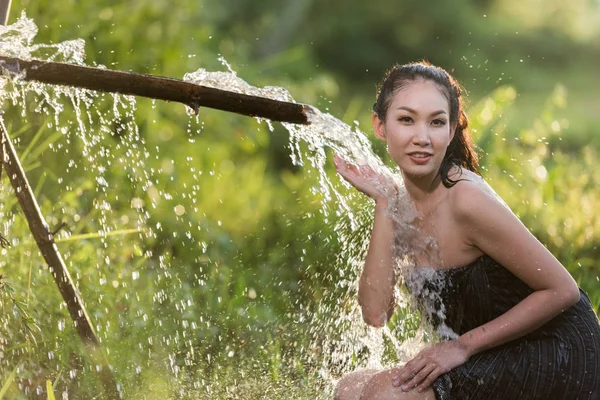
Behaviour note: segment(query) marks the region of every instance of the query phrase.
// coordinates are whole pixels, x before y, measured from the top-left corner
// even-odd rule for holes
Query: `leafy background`
[[[98,182],[98,157],[84,156],[81,142],[56,131],[52,116],[36,113],[32,102],[23,108],[6,104],[4,118],[50,226],[66,222],[70,233],[59,233],[58,245],[80,290],[126,398],[328,398],[332,383],[319,375],[319,349],[314,347],[314,330],[298,318],[341,296],[350,306],[353,299],[338,282],[357,273],[338,261],[343,247],[336,235],[336,223],[344,218],[324,211],[314,171],[291,163],[288,132],[276,123],[273,130],[253,119],[202,108],[198,122],[182,106],[137,99],[134,110],[126,107],[108,131],[99,132],[95,150],[108,149],[110,167],[102,174],[111,189],[103,191]],[[600,306],[598,209],[599,205],[600,87],[600,2],[588,0],[515,0],[397,1],[315,0],[129,1],[46,1],[13,0],[11,22],[24,10],[39,26],[39,44],[84,38],[88,64],[178,78],[196,69],[224,70],[217,58],[224,57],[244,80],[256,86],[285,86],[299,102],[312,104],[368,132],[377,82],[390,65],[424,58],[453,72],[468,92],[473,133],[483,158],[483,175],[537,237],[559,258],[589,295],[597,311]],[[45,398],[52,392],[70,398],[102,398],[104,394],[37,248],[7,180],[3,175],[0,212],[3,232],[13,243],[1,257],[0,391],[8,398]],[[153,170],[155,185],[150,191],[143,183],[143,171]],[[99,96],[96,107],[110,114],[110,99]],[[134,122],[139,126],[138,138],[122,131]],[[373,139],[374,150],[389,163],[382,145]],[[66,110],[61,124],[75,119],[74,110]],[[149,155],[133,151],[142,140]],[[324,324],[334,316],[325,313],[316,319]],[[107,225],[115,235],[97,234]],[[123,163],[133,153],[140,163]],[[152,235],[132,232],[141,227]]]

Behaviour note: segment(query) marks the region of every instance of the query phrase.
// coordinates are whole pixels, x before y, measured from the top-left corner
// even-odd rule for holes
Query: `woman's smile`
[[[420,165],[428,163],[433,157],[434,156],[430,153],[420,152],[415,152],[407,154],[412,162]]]

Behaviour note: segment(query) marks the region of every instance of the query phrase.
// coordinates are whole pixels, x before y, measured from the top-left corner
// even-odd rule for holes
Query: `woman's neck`
[[[409,195],[415,204],[417,211],[422,212],[428,209],[431,204],[436,202],[436,198],[438,198],[440,187],[443,186],[439,174],[432,178],[426,177],[413,177],[403,173],[404,184]]]

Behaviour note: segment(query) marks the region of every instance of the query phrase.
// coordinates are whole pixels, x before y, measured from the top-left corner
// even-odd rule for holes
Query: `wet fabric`
[[[436,400],[600,400],[600,325],[587,295],[581,290],[581,298],[578,303],[532,333],[503,345],[474,355],[464,364],[441,376],[433,383]],[[503,314],[534,291],[509,271],[488,256],[483,256],[465,267],[447,270],[437,270],[425,285],[442,286],[437,288],[431,287],[426,291],[439,290],[440,297],[429,299],[434,310],[441,309],[445,314],[445,324],[460,335],[485,323]],[[442,314],[434,312],[431,316],[435,323],[437,317]]]

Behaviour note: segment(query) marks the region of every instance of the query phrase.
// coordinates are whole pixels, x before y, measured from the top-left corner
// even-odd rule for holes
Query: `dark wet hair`
[[[422,61],[403,65],[397,65],[390,69],[385,76],[383,83],[378,88],[377,100],[372,109],[381,120],[385,122],[386,116],[393,97],[397,92],[412,82],[419,80],[431,81],[437,86],[448,101],[450,114],[450,124],[457,124],[455,134],[448,147],[440,167],[439,172],[443,185],[448,188],[453,186],[461,179],[453,180],[448,175],[450,170],[454,165],[465,168],[478,174],[478,157],[471,139],[468,128],[469,122],[463,107],[462,90],[459,84],[448,72],[441,68],[433,65],[426,61]]]

